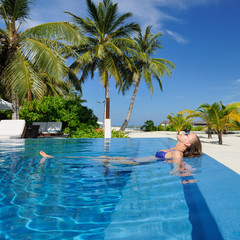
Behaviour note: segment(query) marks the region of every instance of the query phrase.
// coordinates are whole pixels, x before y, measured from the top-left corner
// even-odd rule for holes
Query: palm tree
[[[170,113],[172,114],[167,116],[167,117],[169,120],[170,125],[172,125],[176,130],[178,135],[183,129],[185,129],[190,125],[191,121],[192,121],[194,120],[190,117],[192,116],[187,116],[187,117],[182,114],[178,114],[176,115],[172,113]]]
[[[240,103],[238,102],[229,104],[226,106],[223,105],[221,101],[220,100],[220,104],[216,102],[212,104],[209,110],[210,114],[211,121],[211,125],[218,135],[218,142],[221,146],[222,142],[222,136],[223,132],[227,129],[227,127],[234,125],[233,124],[231,120],[235,120],[239,122],[240,122],[240,115],[239,111],[240,107]]]
[[[140,84],[141,78],[143,78],[147,84],[152,94],[153,92],[152,77],[156,79],[162,92],[162,84],[161,79],[165,72],[169,77],[171,74],[171,69],[175,68],[174,64],[168,60],[160,58],[152,58],[153,54],[162,47],[159,41],[159,37],[163,35],[161,33],[157,33],[154,35],[151,34],[151,26],[148,26],[146,29],[144,34],[142,36],[141,30],[139,30],[137,36],[134,38],[135,42],[134,47],[128,52],[132,55],[132,59],[136,67],[136,71],[134,72],[125,71],[127,74],[126,80],[123,89],[124,91],[129,88],[133,84],[135,84],[134,92],[133,93],[129,108],[126,119],[121,127],[120,131],[124,131],[127,126],[130,119],[136,95]]]
[[[125,53],[127,46],[133,42],[130,38],[131,34],[140,28],[136,23],[131,23],[125,24],[125,20],[132,16],[131,12],[120,15],[118,13],[118,5],[113,3],[111,0],[104,0],[96,5],[90,0],[86,0],[90,17],[85,19],[68,12],[65,12],[73,16],[74,23],[78,24],[85,33],[85,35],[88,40],[88,44],[82,44],[76,47],[76,50],[79,54],[79,56],[71,66],[75,73],[82,71],[80,81],[84,82],[89,75],[93,78],[95,70],[98,71],[103,85],[105,89],[105,104],[104,123],[106,116],[106,103],[109,98],[109,79],[112,75],[116,81],[116,85],[121,88],[122,84],[122,80],[121,71],[123,64],[128,64],[129,68],[131,68],[131,62]]]
[[[236,124],[233,120],[240,122],[240,112],[239,114],[240,104],[239,102],[229,104],[226,106],[223,105],[221,101],[220,100],[220,104],[216,102],[211,105],[206,103],[207,104],[201,104],[195,111],[193,110],[184,110],[178,113],[187,113],[189,118],[190,117],[199,117],[203,119],[207,124],[208,130],[212,131],[212,129],[216,131],[218,135],[218,143],[222,145],[222,138],[223,132],[227,130],[228,127],[235,126]]]
[[[206,121],[207,127],[207,131],[209,140],[211,137],[212,139],[212,130],[213,128],[211,118],[211,110],[210,112],[211,107],[210,105],[206,103],[207,104],[201,104],[197,109],[197,113],[198,113],[197,117],[200,117],[205,123]]]
[[[5,89],[9,97],[12,98],[13,108],[12,119],[19,119],[18,111],[19,107],[19,102],[26,98],[31,101],[33,97],[37,98],[42,97],[46,88],[45,80],[50,79],[56,84],[62,85],[62,79],[68,75],[69,79],[76,82],[76,86],[80,89],[79,83],[74,75],[67,66],[62,54],[63,51],[72,51],[71,47],[65,43],[75,44],[80,43],[82,39],[77,28],[66,22],[47,23],[26,30],[22,32],[19,31],[21,24],[28,19],[30,11],[30,4],[33,2],[29,0],[2,0],[0,7],[0,18],[5,21],[6,30],[0,28],[0,78],[1,84]]]
[[[196,109],[198,110],[189,110],[187,109],[179,112],[179,114],[185,114],[190,117],[196,118],[198,117],[200,118],[206,123],[207,127],[208,139],[212,138],[211,133],[213,128],[212,126],[210,110],[212,106],[207,103],[204,104],[202,104]]]

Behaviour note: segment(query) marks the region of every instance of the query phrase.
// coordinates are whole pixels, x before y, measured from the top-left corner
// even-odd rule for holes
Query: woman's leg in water
[[[42,151],[40,151],[40,155],[43,157],[50,158],[55,158],[53,156],[49,155]]]

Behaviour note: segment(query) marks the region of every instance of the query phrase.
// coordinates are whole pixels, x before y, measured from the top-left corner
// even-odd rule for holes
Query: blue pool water
[[[130,158],[152,156],[157,150],[171,147],[175,145],[175,140],[164,138],[158,139],[113,139],[109,142],[102,139],[35,139],[0,141],[0,239],[15,239],[19,240],[32,239],[36,240],[40,239],[109,240],[120,239],[135,240],[174,240],[198,240],[209,239],[240,240],[240,193],[239,188],[240,176],[206,155],[193,159],[185,159],[185,162],[193,168],[193,175],[185,177],[169,174],[173,167],[171,163],[159,162],[135,166],[127,166],[122,164],[102,163],[100,156],[121,156]],[[42,150],[57,158],[44,159],[38,153]],[[197,180],[197,183],[182,184],[183,180]]]

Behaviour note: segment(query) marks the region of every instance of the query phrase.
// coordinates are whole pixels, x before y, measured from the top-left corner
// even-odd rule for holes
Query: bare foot
[[[53,156],[49,155],[42,151],[40,151],[40,155],[43,157],[48,158],[55,158]]]

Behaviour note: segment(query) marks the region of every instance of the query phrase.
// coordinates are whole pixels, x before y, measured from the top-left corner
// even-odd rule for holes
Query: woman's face
[[[194,141],[196,137],[196,135],[195,134],[190,132],[190,133],[186,135],[187,134],[183,131],[182,133],[177,136],[177,140],[182,143],[186,145],[186,146],[190,146]]]

